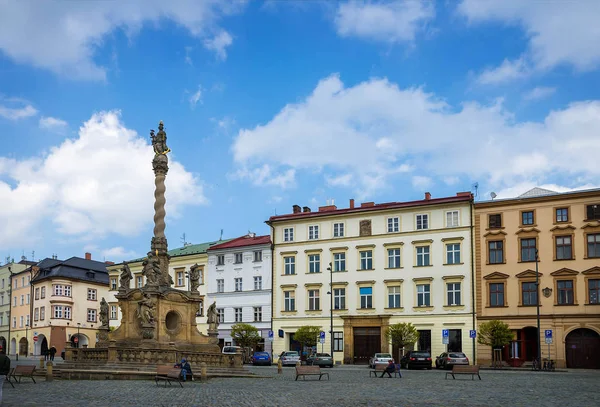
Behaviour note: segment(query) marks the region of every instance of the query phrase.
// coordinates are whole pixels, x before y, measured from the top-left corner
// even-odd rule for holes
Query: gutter
[[[476,330],[475,300],[475,278],[474,247],[475,238],[474,227],[474,220],[473,215],[474,199],[472,195],[470,203],[470,213],[471,227],[470,225],[471,233],[471,289],[472,311],[472,330]],[[476,340],[474,337],[472,340],[472,346],[473,364],[477,363],[476,362]]]
[[[274,254],[275,238],[274,227],[270,221],[264,221],[271,229],[271,237],[272,235],[271,242],[271,311],[270,326],[270,330],[273,331],[273,326],[274,310],[274,298],[273,293],[275,288],[274,283],[275,272],[274,265],[274,261],[275,257]],[[271,343],[271,361],[273,361],[273,344],[275,336],[273,332],[273,340]]]
[[[9,274],[10,272],[9,289],[9,307],[8,320],[9,324],[8,329],[8,337],[6,347],[6,356],[10,355],[9,351],[10,351],[11,334],[12,318],[11,314],[12,310],[12,297],[13,273],[11,268],[12,267],[8,266]]]

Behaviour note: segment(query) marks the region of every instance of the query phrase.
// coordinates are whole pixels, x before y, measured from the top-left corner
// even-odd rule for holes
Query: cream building
[[[364,364],[377,352],[392,352],[397,359],[400,350],[393,349],[385,336],[386,328],[391,324],[410,321],[421,332],[416,348],[431,351],[433,359],[447,349],[465,352],[472,360],[474,343],[468,336],[475,324],[472,304],[471,221],[471,193],[464,192],[452,197],[433,199],[428,192],[421,201],[376,204],[368,202],[355,207],[352,199],[349,208],[339,209],[333,205],[324,206],[313,212],[307,207],[294,206],[292,214],[271,217],[268,222],[272,229],[271,237],[274,245],[273,264],[273,307],[274,355],[286,350],[299,350],[300,344],[294,340],[294,332],[303,325],[317,325],[325,334],[325,345],[318,344],[318,350],[328,352],[333,346],[335,362]],[[330,301],[333,301],[333,337],[330,328]],[[443,343],[442,330],[449,330],[448,346]],[[329,298],[331,278],[333,299]]]
[[[21,271],[12,273],[11,278],[11,290],[10,295],[11,300],[10,323],[10,343],[9,348],[10,355],[18,354],[24,356],[30,355],[32,351],[31,342],[32,338],[31,331],[31,286],[32,268],[33,266],[29,266]]]
[[[559,367],[577,367],[600,368],[600,189],[567,193],[558,193],[538,188],[534,189],[516,198],[475,203],[477,307],[478,323],[496,319],[504,321],[514,330],[515,340],[503,349],[503,359],[517,365],[532,361],[538,353],[537,338],[537,309],[538,297],[540,302],[541,348],[542,357],[554,359]],[[478,354],[480,363],[488,363],[492,357],[490,347],[480,346]],[[545,344],[545,330],[552,330],[552,344]],[[538,271],[539,287],[536,286],[536,266]],[[536,251],[539,259],[536,265]]]
[[[57,349],[57,357],[64,350],[67,342],[73,347],[94,347],[97,339],[98,328],[101,324],[99,319],[100,303],[102,298],[108,298],[108,280],[107,263],[92,260],[90,253],[86,253],[85,258],[72,257],[64,261],[52,258],[46,258],[33,267],[34,273],[31,290],[33,301],[31,313],[32,324],[29,330],[30,340],[33,335],[39,337],[30,350],[34,355],[40,355],[48,349],[53,346]]]

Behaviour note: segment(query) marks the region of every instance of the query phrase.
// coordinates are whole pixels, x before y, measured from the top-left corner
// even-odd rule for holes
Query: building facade
[[[325,344],[318,344],[317,351],[333,352],[335,363],[358,364],[366,363],[377,352],[392,352],[397,359],[400,349],[394,349],[384,335],[388,326],[400,322],[411,322],[419,331],[420,337],[414,348],[431,351],[433,357],[447,350],[462,351],[473,359],[474,341],[469,338],[469,331],[475,328],[472,293],[471,237],[472,233],[471,193],[465,192],[452,197],[432,199],[429,193],[420,201],[377,204],[370,202],[355,207],[352,199],[349,208],[339,209],[333,205],[320,207],[317,212],[295,205],[291,214],[271,217],[267,223],[272,227],[273,255],[273,305],[274,355],[286,350],[300,350],[300,344],[294,340],[294,333],[299,327],[307,325],[319,326],[325,334]],[[448,329],[448,344],[443,344],[442,333]]]
[[[517,198],[475,203],[477,307],[478,323],[496,319],[506,322],[515,333],[514,341],[502,350],[504,359],[516,365],[532,361],[538,354],[537,307],[539,300],[542,357],[554,359],[559,367],[577,367],[600,368],[600,190],[561,193],[535,188]],[[491,349],[480,344],[478,360],[482,363],[491,360]],[[545,344],[545,330],[552,330],[552,344]],[[538,276],[539,286],[535,285]]]
[[[215,301],[219,318],[219,341],[221,347],[228,345],[236,345],[231,336],[231,326],[237,323],[247,323],[256,327],[263,340],[257,344],[255,350],[271,352],[272,348],[269,340],[268,333],[271,328],[271,261],[272,253],[270,236],[259,236],[249,234],[211,247],[208,251],[208,303]]]
[[[63,261],[58,259],[48,258],[41,261],[34,267],[31,288],[32,299],[31,314],[32,323],[29,329],[30,335],[36,336],[38,340],[34,343],[31,349],[33,355],[43,355],[52,345],[56,348],[59,355],[65,348],[68,341],[72,347],[94,347],[97,340],[98,328],[101,324],[99,319],[100,305],[102,298],[107,298],[109,281],[106,263],[92,260],[90,253],[86,253],[85,258],[73,257]]]
[[[23,259],[17,263],[13,262],[8,263],[0,267],[0,347],[8,354],[13,354],[19,349],[15,350],[9,349],[10,341],[10,329],[12,297],[11,275],[14,273],[20,273],[35,263]]]
[[[32,268],[35,266],[29,266],[21,271],[11,273],[11,306],[10,317],[11,321],[10,336],[10,354],[14,355],[18,353],[19,355],[26,356],[31,353],[31,288]]]

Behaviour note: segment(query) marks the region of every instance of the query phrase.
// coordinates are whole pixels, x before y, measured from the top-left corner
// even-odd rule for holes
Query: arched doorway
[[[80,347],[78,348],[88,347],[89,343],[89,338],[84,334],[79,333],[81,334],[77,334],[71,335],[70,342],[71,342],[71,346],[75,348]],[[78,338],[78,342],[75,342],[75,338]]]
[[[19,342],[19,355],[23,356],[27,356],[28,354],[28,340],[25,338],[21,338]]]
[[[567,368],[577,368],[600,369],[600,335],[592,330],[584,328],[576,329],[568,334],[565,341],[566,351],[566,360]]]
[[[41,356],[46,354],[48,349],[48,341],[44,334],[39,334],[38,337],[38,341],[34,343],[34,355],[37,356]]]
[[[2,351],[6,353],[7,351],[7,346],[6,348],[7,343],[5,337],[1,336],[0,336],[0,346]]]
[[[14,338],[12,338],[10,344],[10,353],[11,355],[15,355],[17,351],[16,344],[16,339]]]

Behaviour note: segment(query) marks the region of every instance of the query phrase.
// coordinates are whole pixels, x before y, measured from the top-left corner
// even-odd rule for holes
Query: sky
[[[338,208],[348,207],[349,200],[383,202],[419,200],[428,191],[435,197],[451,196],[460,191],[477,191],[477,200],[487,200],[493,191],[500,198],[514,197],[536,186],[562,191],[599,187],[600,129],[600,2],[593,0],[551,1],[492,0],[420,1],[260,1],[182,0],[74,1],[0,0],[0,264],[8,257],[38,260],[55,255],[63,259],[91,252],[94,259],[119,262],[144,255],[149,248],[153,225],[153,154],[148,133],[163,119],[168,139],[170,167],[166,182],[167,237],[171,248],[254,233],[269,234],[265,221],[272,215],[290,213],[294,204],[318,209],[333,199]]]

